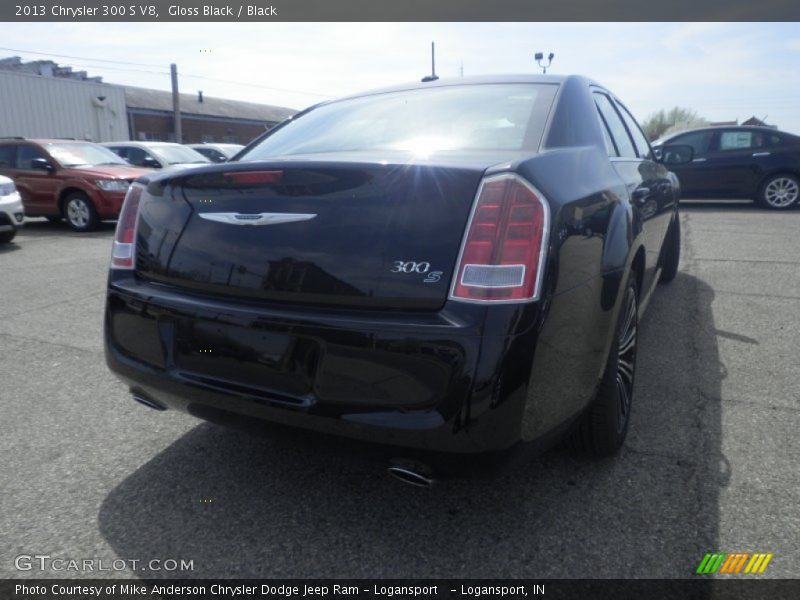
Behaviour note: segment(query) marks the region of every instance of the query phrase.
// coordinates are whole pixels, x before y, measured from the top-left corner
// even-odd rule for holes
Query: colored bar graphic
[[[726,573],[730,572],[732,565],[738,560],[739,556],[738,554],[728,554],[726,559],[723,564],[720,570],[720,573]]]
[[[749,556],[750,556],[749,553],[743,553],[741,556],[740,560],[736,563],[735,569],[733,572],[738,574],[741,571],[745,564]]]
[[[707,565],[709,562],[712,555],[710,553],[706,553],[696,571],[697,574],[705,574]]]
[[[772,553],[721,553],[706,553],[696,570],[696,574],[737,574],[741,573],[750,574],[762,574],[773,557]]]
[[[765,555],[765,557],[763,561],[759,570],[759,574],[764,572],[767,566],[771,560],[774,554],[770,553]]]

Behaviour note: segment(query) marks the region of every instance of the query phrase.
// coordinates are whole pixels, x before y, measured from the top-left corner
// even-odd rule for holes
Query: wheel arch
[[[645,254],[644,247],[640,245],[635,253],[631,263],[630,272],[636,277],[637,291],[640,295],[642,291],[643,280],[645,268]]]
[[[763,190],[767,181],[771,178],[782,175],[788,175],[800,180],[800,169],[788,167],[779,167],[781,168],[776,168],[764,174],[758,182],[756,192],[759,197]]]

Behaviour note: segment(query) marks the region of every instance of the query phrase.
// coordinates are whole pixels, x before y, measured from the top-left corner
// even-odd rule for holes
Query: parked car
[[[522,441],[540,447],[569,431],[575,444],[594,455],[613,455],[625,440],[631,412],[638,347],[638,321],[658,283],[676,276],[680,252],[679,189],[676,177],[653,156],[645,136],[625,106],[605,88],[584,78],[522,75],[412,84],[320,104],[266,133],[238,161],[186,171],[152,174],[130,188],[116,232],[104,322],[107,365],[130,386],[133,398],[155,409],[175,408],[222,423],[234,414],[413,449],[476,453],[505,450]],[[418,463],[393,463],[392,473],[412,483],[427,484],[431,478]]]
[[[245,147],[239,144],[215,143],[202,143],[200,144],[188,144],[189,147],[204,155],[213,162],[217,163],[226,162]]]
[[[20,196],[13,181],[9,177],[0,176],[0,243],[7,243],[13,240],[16,235],[18,227],[22,227],[24,220],[24,211]]]
[[[743,198],[755,200],[768,209],[784,210],[797,206],[800,199],[800,137],[767,127],[740,126],[736,127],[709,127],[676,133],[653,143],[656,151],[664,144],[676,144],[692,146],[695,158],[689,163],[676,166],[674,170],[681,183],[684,197],[702,199],[725,198]]]
[[[1,138],[0,143],[0,174],[12,178],[20,194],[26,214],[33,217],[42,216],[54,221],[65,218],[72,229],[79,231],[89,231],[96,227],[101,219],[114,219],[118,216],[125,194],[131,182],[146,171],[132,167],[113,153],[99,145],[90,142],[52,139]]]
[[[108,142],[103,145],[131,164],[141,168],[156,169],[195,166],[212,162],[201,154],[190,148],[181,144],[166,142]]]

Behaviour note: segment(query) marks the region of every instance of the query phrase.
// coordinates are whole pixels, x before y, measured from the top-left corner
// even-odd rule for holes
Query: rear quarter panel
[[[505,401],[521,424],[520,436],[525,442],[539,438],[578,414],[593,398],[607,358],[619,303],[619,290],[636,252],[643,242],[641,231],[633,219],[626,188],[603,152],[593,146],[549,151],[517,165],[516,169],[547,198],[551,207],[551,231],[544,292],[541,302],[513,307],[491,307],[487,310],[486,331],[507,329],[511,334],[503,345],[486,335],[474,389],[485,391],[474,395],[472,405],[473,418]]]

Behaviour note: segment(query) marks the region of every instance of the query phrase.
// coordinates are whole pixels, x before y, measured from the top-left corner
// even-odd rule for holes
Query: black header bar
[[[800,21],[800,2],[792,0],[671,0],[656,2],[637,0],[280,0],[92,0],[14,0],[0,3],[0,21],[39,22],[51,21],[74,22],[106,21],[127,22],[176,22],[185,21],[269,22],[273,21],[314,22],[446,22],[643,21]]]

